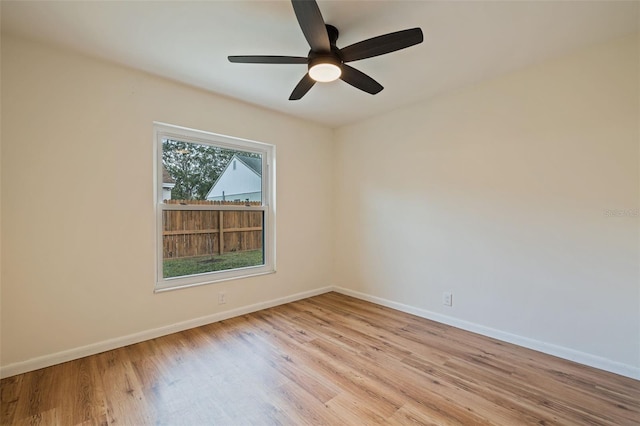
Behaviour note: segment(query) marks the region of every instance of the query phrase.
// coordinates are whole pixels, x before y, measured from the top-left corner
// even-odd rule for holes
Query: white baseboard
[[[116,338],[106,340],[83,346],[6,365],[0,367],[0,378],[4,378],[92,355],[114,349],[193,328],[258,311],[325,293],[334,290],[331,286],[283,297],[201,317]]]
[[[209,315],[202,317],[99,342],[84,346],[2,366],[0,366],[0,379],[84,357],[196,327],[216,322],[333,291],[394,309],[479,334],[600,369],[635,379],[640,380],[640,368],[620,363],[586,353],[509,333],[393,301],[340,287],[330,286],[317,289]]]
[[[596,368],[631,378],[640,380],[640,368],[617,362],[608,359],[556,345],[528,338],[469,322],[389,300],[348,289],[334,286],[333,291],[384,306],[431,320],[465,330],[534,350]]]

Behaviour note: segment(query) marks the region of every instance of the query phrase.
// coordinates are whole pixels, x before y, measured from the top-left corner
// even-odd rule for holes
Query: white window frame
[[[158,122],[154,122],[154,199],[156,218],[156,267],[155,292],[159,292],[214,283],[224,281],[272,273],[276,272],[275,263],[275,146],[270,144],[232,137]],[[232,210],[263,211],[263,265],[177,277],[163,278],[163,214],[164,210]],[[214,146],[236,150],[257,153],[262,155],[262,206],[253,206],[235,205],[231,206],[219,205],[186,205],[164,204],[162,194],[162,139],[170,139]]]

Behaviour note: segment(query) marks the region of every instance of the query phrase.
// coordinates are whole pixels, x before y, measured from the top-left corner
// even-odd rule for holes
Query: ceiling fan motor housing
[[[335,52],[327,53],[318,53],[310,52],[308,59],[308,67],[309,69],[316,65],[321,64],[330,64],[335,65],[339,67],[343,62],[339,56]]]

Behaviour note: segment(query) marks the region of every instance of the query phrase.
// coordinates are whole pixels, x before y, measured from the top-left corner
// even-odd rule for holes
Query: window
[[[161,291],[268,273],[275,272],[275,178],[274,163],[275,147],[272,145],[154,122],[157,241],[156,291]]]

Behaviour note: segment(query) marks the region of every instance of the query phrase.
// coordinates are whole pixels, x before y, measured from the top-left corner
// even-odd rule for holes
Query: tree
[[[230,160],[237,151],[208,145],[170,140],[163,140],[163,147],[162,158],[164,167],[175,181],[175,186],[172,190],[172,199],[195,200],[204,200],[208,192],[218,177],[224,170]]]

